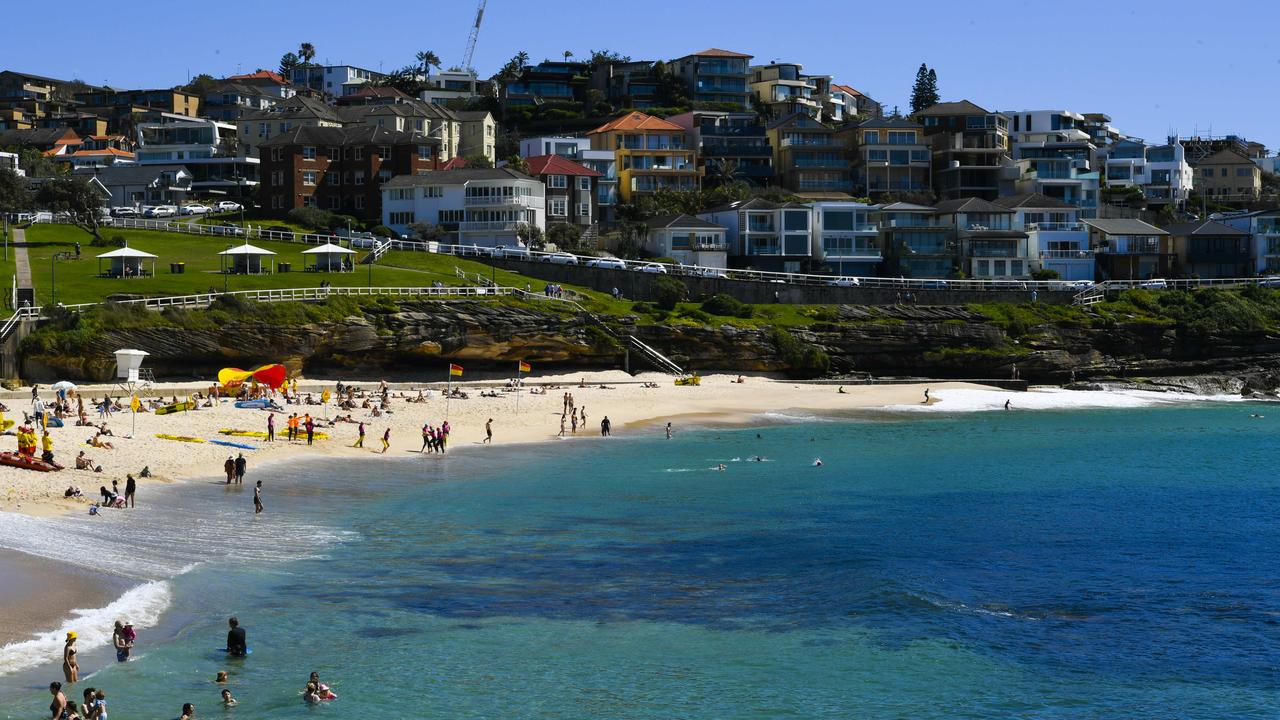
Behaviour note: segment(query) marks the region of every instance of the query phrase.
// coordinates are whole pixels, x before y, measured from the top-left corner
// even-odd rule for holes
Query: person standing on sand
[[[486,422],[485,427],[486,437],[483,443],[486,444],[491,444],[493,435],[492,432],[492,425],[493,419],[489,418]]]
[[[606,437],[611,435],[611,424],[609,419],[606,415],[601,422],[601,435]]]
[[[391,428],[387,427],[381,439],[382,443],[382,453],[385,454],[389,448],[391,432]]]
[[[424,423],[421,431],[422,437],[422,446],[420,449],[420,453],[426,453],[429,444],[433,438],[433,434],[429,423]]]
[[[309,446],[313,445],[314,433],[314,420],[308,413],[305,419],[305,423],[304,427],[306,432],[307,444]]]
[[[224,470],[226,474],[226,484],[231,484],[235,478],[236,464],[234,459],[230,454],[224,464]]]
[[[269,413],[267,424],[267,433],[266,442],[274,442],[275,428],[274,413]]]
[[[125,499],[126,506],[131,508],[135,507],[136,479],[129,473],[126,480]]]
[[[930,389],[926,388],[924,391],[924,400],[922,404],[926,404],[926,405],[930,403]]]
[[[247,462],[242,453],[240,453],[235,461],[235,475],[237,484],[242,484],[247,468]]]
[[[364,423],[361,421],[358,426],[358,440],[353,444],[352,448],[363,448],[363,444],[366,432]]]
[[[566,425],[566,415],[562,414],[560,421],[560,429],[557,437],[562,437],[565,435]]]
[[[257,480],[254,491],[253,500],[256,514],[262,513],[264,509],[261,497],[262,480]]]
[[[570,423],[571,433],[576,435],[576,432],[578,428],[578,420],[576,414],[571,413],[569,417],[570,417]]]

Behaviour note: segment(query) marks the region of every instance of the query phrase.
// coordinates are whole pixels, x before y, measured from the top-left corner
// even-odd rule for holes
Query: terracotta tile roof
[[[466,169],[466,162],[464,158],[458,156],[450,159],[442,166],[438,169],[445,171],[450,170]]]
[[[226,81],[247,80],[268,80],[276,82],[283,85],[289,83],[284,77],[277,73],[266,70],[260,70],[253,73],[236,75],[225,78]]]
[[[663,119],[640,112],[633,112],[616,119],[587,133],[592,134],[621,130],[660,130],[684,132],[684,128],[680,126]]]
[[[66,158],[92,156],[104,156],[108,155],[117,157],[134,158],[134,153],[113,148],[106,148],[98,150],[79,150],[60,157]]]
[[[530,175],[564,175],[594,177],[599,177],[603,174],[586,167],[562,156],[553,154],[526,158],[526,163]]]
[[[863,93],[850,86],[832,83],[831,87],[833,88],[854,96],[865,96]]]
[[[689,54],[685,57],[714,57],[737,58],[742,58],[749,59],[753,57],[752,55],[744,54],[716,48],[709,48],[703,51]]]

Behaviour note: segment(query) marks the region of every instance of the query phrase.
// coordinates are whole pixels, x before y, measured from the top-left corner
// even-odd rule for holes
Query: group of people
[[[439,427],[434,427],[429,423],[422,425],[422,446],[419,452],[428,453],[436,453],[445,454],[447,441],[452,428],[446,419]]]

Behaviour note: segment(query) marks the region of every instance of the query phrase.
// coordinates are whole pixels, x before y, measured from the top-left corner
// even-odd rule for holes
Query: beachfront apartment
[[[1012,111],[1005,113],[1010,119],[1010,136],[1012,165],[1005,168],[1006,188],[1007,193],[1036,193],[1079,208],[1081,217],[1096,217],[1101,174],[1092,166],[1096,161],[1096,146],[1092,143],[1089,133],[1079,127],[1084,123],[1084,115],[1065,110]]]
[[[684,214],[653,217],[647,221],[645,249],[655,257],[668,257],[680,264],[722,269],[727,267],[727,251],[726,228],[711,222]]]
[[[480,97],[489,81],[480,79],[474,70],[450,69],[438,71],[433,75],[428,75],[424,80],[426,88],[419,93],[419,99],[427,103],[440,105],[453,101],[466,101]]]
[[[845,153],[846,149],[833,128],[803,113],[794,113],[768,125],[766,132],[773,150],[775,175],[780,186],[797,193],[841,193],[847,198],[854,187],[849,165]]]
[[[218,121],[234,122],[246,113],[269,109],[285,99],[264,87],[235,81],[225,82],[213,87],[205,94],[202,109],[204,116]]]
[[[1125,138],[1123,134],[1111,124],[1112,120],[1109,116],[1103,113],[1082,113],[1082,120],[1077,122],[1078,129],[1083,130],[1089,137],[1091,142],[1096,148],[1103,149]]]
[[[998,198],[993,202],[1014,212],[1011,228],[1027,233],[1029,244],[1029,253],[1037,269],[1053,270],[1063,280],[1094,280],[1096,272],[1094,255],[1090,247],[1087,228],[1080,220],[1081,209],[1056,198],[1032,192]]]
[[[244,113],[236,123],[238,140],[244,154],[257,157],[259,145],[277,135],[301,127],[340,127],[344,124],[334,108],[316,99],[302,95],[296,95],[267,109]]]
[[[354,66],[344,65],[327,65],[301,64],[293,68],[290,79],[295,86],[305,87],[331,97],[342,97],[354,93],[367,84],[387,77],[384,73]]]
[[[854,149],[853,170],[855,193],[880,201],[886,194],[931,193],[931,171],[932,159],[929,147],[924,140],[922,126],[904,118],[878,117],[867,120],[841,132],[842,135],[850,135]]]
[[[714,103],[720,109],[750,110],[752,89],[749,83],[752,75],[750,65],[751,55],[715,48],[710,48],[672,61],[668,67],[685,82],[689,99],[696,104]]]
[[[528,174],[544,183],[545,215],[547,223],[567,223],[577,226],[581,231],[599,222],[598,207],[597,183],[601,173],[576,162],[555,154],[526,158]]]
[[[1177,258],[1168,232],[1137,219],[1089,219],[1083,221],[1088,229],[1091,249],[1095,252],[1098,279],[1102,281],[1115,280],[1139,280],[1171,277],[1174,272]]]
[[[583,137],[557,136],[536,136],[521,139],[519,145],[519,152],[522,157],[526,158],[544,155],[558,155],[575,161],[580,158],[583,151],[590,149],[591,145],[591,138]]]
[[[817,119],[821,116],[822,105],[816,82],[802,73],[802,65],[793,63],[772,63],[767,65],[751,66],[750,71],[750,88],[763,112],[764,118],[776,120],[798,114]]]
[[[1280,211],[1275,209],[1250,213],[1247,228],[1251,233],[1253,240],[1254,269],[1256,273],[1268,275],[1280,274]]]
[[[335,111],[344,128],[359,125],[372,125],[395,131],[417,133],[439,140],[440,146],[440,160],[446,160],[460,156],[464,122],[458,113],[442,106],[429,104],[419,100],[403,98],[393,102],[339,106]]]
[[[938,103],[915,114],[912,119],[922,125],[924,134],[931,146],[934,189],[940,199],[949,200],[971,197],[993,200],[1000,195],[1002,168],[1011,163],[1008,153],[1008,117],[1002,114],[988,111],[967,100]]]
[[[1249,231],[1230,226],[1214,220],[1201,220],[1196,222],[1172,225],[1167,227],[1182,275],[1199,278],[1240,278],[1253,276],[1255,269],[1253,249],[1253,236]]]
[[[879,275],[885,259],[877,225],[873,215],[877,207],[863,203],[839,201],[819,201],[811,204],[813,247],[816,258],[823,262],[837,275],[865,277]]]
[[[452,242],[487,247],[519,245],[520,225],[529,225],[545,232],[546,226],[544,187],[541,181],[508,168],[464,168],[420,174],[396,176],[382,186],[382,223],[397,233],[408,234],[410,225],[418,223],[437,225],[452,234]]]
[[[1183,206],[1193,186],[1193,170],[1187,161],[1184,147],[1176,141],[1160,146],[1148,146],[1142,140],[1130,138],[1118,141],[1104,149],[1099,149],[1106,186],[1101,199],[1112,204],[1129,205],[1136,201],[1149,207],[1166,205]]]
[[[589,85],[590,63],[546,60],[537,65],[524,67],[518,76],[506,84],[503,90],[504,103],[507,107],[540,105],[546,103],[562,103],[583,102]]]
[[[754,113],[695,110],[666,118],[671,122],[685,129],[689,147],[693,149],[698,160],[704,187],[710,188],[736,181],[744,181],[756,186],[768,186],[774,179],[773,154],[765,128]]]
[[[1253,160],[1234,149],[1223,149],[1199,161],[1194,167],[1194,189],[1210,200],[1221,203],[1245,203],[1257,200],[1261,196],[1262,182],[1262,170]]]
[[[349,128],[301,127],[272,138],[261,145],[262,177],[259,200],[263,212],[282,219],[294,208],[309,207],[375,221],[382,217],[381,205],[384,195],[380,188],[396,176],[428,172],[438,167],[439,141],[417,133],[393,130],[371,125],[358,125]]]
[[[812,209],[807,205],[795,202],[776,203],[757,198],[735,202],[697,214],[699,218],[726,228],[729,267],[781,272],[799,272],[812,263],[814,257]]]
[[[136,126],[136,161],[140,164],[183,164],[192,174],[192,191],[198,195],[219,194],[231,199],[242,200],[254,197],[260,184],[259,158],[247,156],[239,143],[236,125],[209,119],[162,115],[158,121],[141,123]]]
[[[1013,226],[1014,211],[1001,205],[975,197],[941,202],[934,208],[941,223],[951,228],[959,253],[962,271],[972,279],[1028,279],[1036,259],[1031,253],[1027,233]]]
[[[951,278],[959,269],[956,247],[951,228],[941,222],[934,208],[930,206],[901,202],[879,205],[872,214],[880,235],[880,246],[885,254],[884,275],[910,278]]]
[[[658,80],[654,74],[657,64],[654,60],[604,60],[596,65],[590,77],[590,87],[603,95],[604,99],[615,107],[645,110],[657,106]]]
[[[688,146],[684,128],[672,122],[636,111],[611,121],[589,132],[592,149],[612,151],[615,155],[620,202],[630,202],[637,195],[662,189],[693,190],[698,188],[699,176],[694,153]]]

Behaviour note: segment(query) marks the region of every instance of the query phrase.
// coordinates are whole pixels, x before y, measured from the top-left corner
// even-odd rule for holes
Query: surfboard
[[[180,436],[165,434],[156,434],[155,437],[168,440],[195,443],[202,443],[206,442],[204,439],[187,436]]]

